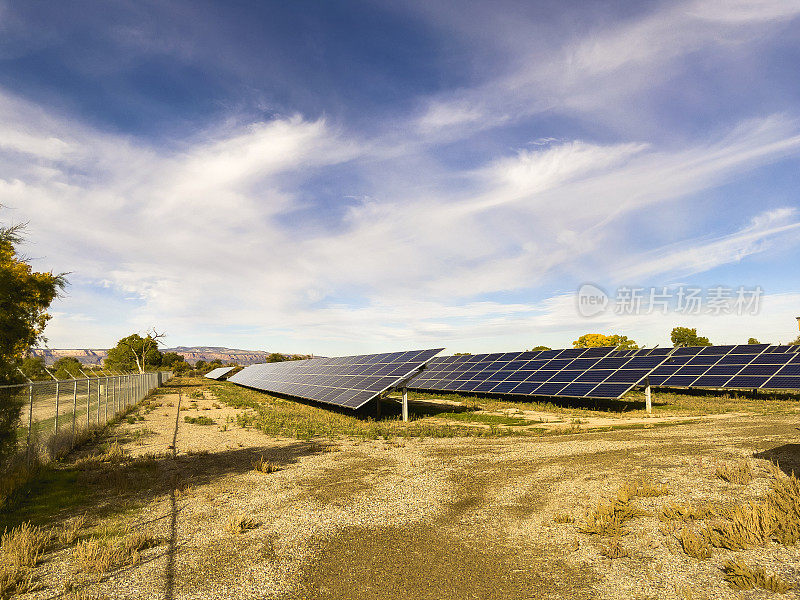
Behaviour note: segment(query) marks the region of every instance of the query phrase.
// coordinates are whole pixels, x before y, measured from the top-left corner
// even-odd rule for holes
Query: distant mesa
[[[233,349],[222,347],[213,347],[199,346],[191,347],[179,346],[174,348],[161,348],[161,352],[174,352],[184,357],[187,362],[192,365],[201,360],[208,362],[216,359],[226,363],[233,362],[243,366],[265,362],[271,352],[263,351]],[[108,353],[108,349],[32,349],[31,354],[36,357],[43,357],[47,366],[51,365],[61,358],[66,357],[73,357],[77,359],[84,365],[90,366],[101,365]]]

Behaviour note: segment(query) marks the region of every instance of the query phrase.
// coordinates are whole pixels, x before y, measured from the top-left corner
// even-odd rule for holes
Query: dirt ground
[[[135,423],[123,423],[112,434],[122,440],[125,455],[144,461],[141,468],[126,471],[125,492],[109,493],[107,482],[87,480],[90,526],[122,522],[145,530],[158,538],[157,546],[143,551],[138,564],[95,577],[75,573],[69,547],[48,556],[36,573],[44,588],[24,597],[49,598],[75,587],[87,598],[186,599],[260,598],[369,599],[679,598],[683,599],[796,597],[797,588],[784,596],[761,589],[743,591],[732,589],[722,577],[721,565],[734,555],[800,587],[800,548],[775,544],[737,552],[717,549],[708,561],[688,557],[657,514],[665,502],[727,504],[763,497],[769,487],[768,466],[776,460],[784,470],[800,469],[799,413],[758,416],[734,414],[668,426],[534,437],[309,441],[278,439],[236,425],[237,410],[220,404],[207,389],[202,398],[163,393]],[[579,531],[588,511],[626,484],[641,480],[667,485],[668,495],[634,500],[637,507],[649,513],[632,520],[620,542],[628,557],[609,559],[603,553],[608,540]],[[717,466],[745,458],[750,460],[757,476],[747,486],[728,483],[715,476]],[[252,520],[244,532],[231,532],[228,521],[241,515]],[[262,458],[279,466],[273,474],[256,471],[253,464]],[[88,507],[78,504],[53,517],[65,519]],[[184,417],[209,417],[215,424],[189,424]],[[558,415],[540,414],[539,420],[564,423]]]

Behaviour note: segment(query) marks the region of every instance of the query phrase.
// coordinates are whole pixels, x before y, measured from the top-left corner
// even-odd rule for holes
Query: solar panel
[[[221,367],[212,370],[205,375],[205,377],[211,379],[218,380],[225,375],[237,367]]]
[[[734,389],[800,389],[800,353],[797,346],[773,346],[766,344],[753,344],[751,345],[736,345],[677,348],[669,360],[655,370],[649,378],[651,384],[667,387],[700,387]]]
[[[411,382],[410,387],[416,390],[537,396],[547,396],[593,398],[618,398],[646,377],[669,357],[673,348],[659,348],[628,351],[619,351],[612,347],[580,348],[512,353],[441,357],[432,359],[424,371]]]
[[[268,392],[277,393],[354,409],[359,408],[387,390],[397,386],[424,366],[432,357],[442,351],[437,349],[329,358],[322,358],[251,365],[228,379],[228,381],[244,386]]]

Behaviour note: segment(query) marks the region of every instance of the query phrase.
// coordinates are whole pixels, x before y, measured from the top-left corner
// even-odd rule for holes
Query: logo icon
[[[609,297],[605,290],[591,283],[585,283],[579,287],[576,298],[577,310],[581,316],[589,318],[596,316],[606,311],[610,302]]]

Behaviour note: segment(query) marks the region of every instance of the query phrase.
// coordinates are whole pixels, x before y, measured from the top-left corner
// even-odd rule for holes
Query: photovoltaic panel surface
[[[236,368],[237,367],[221,367],[212,370],[205,375],[205,377],[210,379],[219,380],[220,378]]]
[[[667,387],[684,387],[746,389],[800,389],[800,346],[773,346],[766,344],[738,345],[677,348],[667,362],[657,368],[650,377],[651,384]]]
[[[618,398],[646,377],[669,357],[672,348],[660,348],[624,351],[618,351],[611,347],[570,349],[439,357],[431,360],[426,369],[410,383],[410,387],[417,390],[538,396]]]
[[[229,378],[230,382],[264,391],[288,395],[354,409],[359,408],[385,391],[396,386],[417,371],[443,349],[434,349],[332,358],[322,358],[251,365]]]

